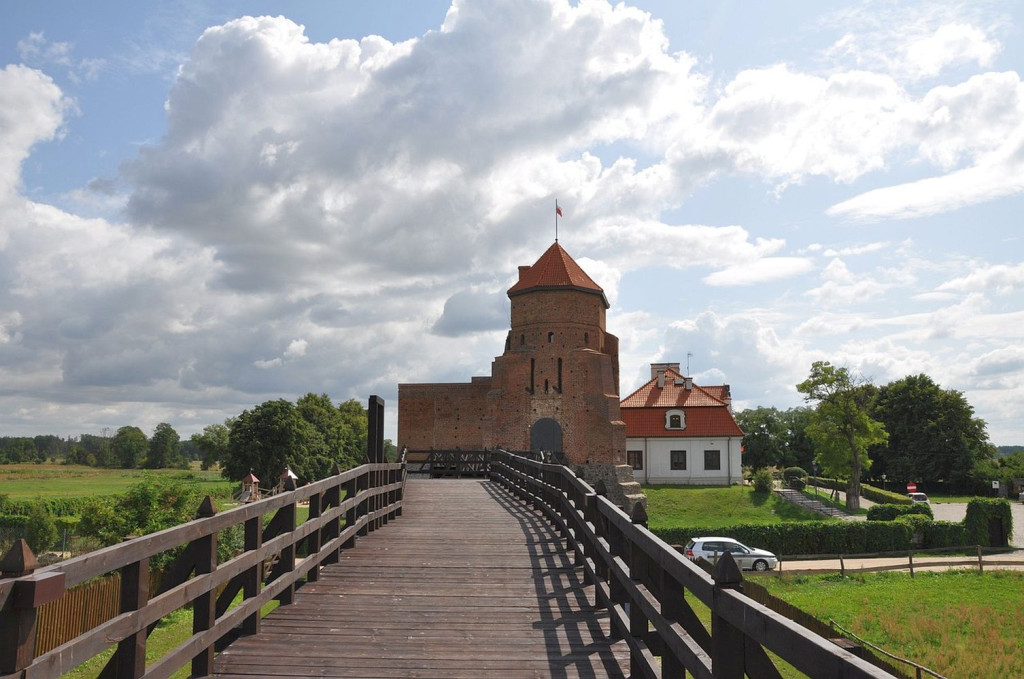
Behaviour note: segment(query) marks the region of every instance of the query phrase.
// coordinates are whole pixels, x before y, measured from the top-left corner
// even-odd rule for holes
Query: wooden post
[[[278,515],[283,516],[283,533],[294,533],[296,526],[296,504],[293,497],[291,502],[278,510]],[[282,549],[277,567],[281,574],[289,573],[295,569],[295,543],[292,543]],[[276,597],[281,605],[289,605],[294,601],[295,584],[293,583],[287,587]],[[296,490],[294,480],[289,477],[285,482],[284,489],[286,493]]]
[[[915,574],[914,572],[913,555],[913,550],[908,551],[908,556],[909,568],[910,576],[913,578]]]
[[[247,552],[259,549],[262,545],[263,523],[263,515],[260,514],[246,521],[244,525],[244,548]],[[249,569],[243,574],[242,585],[244,599],[249,599],[257,596],[260,592],[264,576],[263,563],[258,563]],[[261,617],[259,610],[245,619],[242,624],[242,633],[248,635],[259,634]]]
[[[147,605],[149,598],[150,574],[148,557],[121,568],[120,599],[120,612],[124,613],[139,610]],[[117,660],[116,664],[118,677],[129,678],[137,678],[144,675],[146,663],[146,645],[148,632],[144,629],[120,641],[116,652]]]
[[[642,584],[653,590],[649,570],[649,564],[647,555],[634,540],[628,539],[628,561],[631,580]],[[649,642],[649,621],[639,605],[632,601],[629,607],[629,632],[632,637]],[[646,527],[648,516],[642,504],[638,501],[634,506],[630,517],[633,524]],[[637,654],[631,652],[631,676],[643,677],[643,665],[642,658]]]
[[[345,497],[346,501],[357,496],[358,490],[358,479],[354,478],[344,483]],[[358,517],[358,505],[352,505],[346,512],[345,517],[346,527],[355,525]],[[355,537],[354,535],[344,542],[342,547],[347,549],[355,546]]]
[[[337,517],[326,524],[321,530],[321,545],[329,542],[340,535],[340,527],[341,517]],[[334,484],[325,491],[323,498],[323,506],[328,507],[335,508],[339,506],[341,501],[341,484]],[[321,563],[325,566],[339,562],[339,549],[334,549],[330,553],[326,554]],[[336,462],[332,470],[332,476],[336,477],[340,474],[340,470]]]
[[[984,571],[983,562],[982,555],[983,557],[982,547],[979,545],[977,545],[977,552],[979,568],[979,574],[982,574]]]
[[[713,573],[715,584],[713,595],[715,604],[712,608],[712,675],[718,679],[743,679],[745,671],[745,637],[742,631],[733,626],[718,615],[718,602],[721,590],[735,590],[742,591],[742,575],[731,553],[726,552],[718,560]]]
[[[322,513],[322,494],[317,493],[309,497],[309,509],[308,520],[314,521],[320,517]],[[310,557],[314,557],[318,556],[322,546],[321,531],[317,530],[310,534],[307,540],[307,551]],[[320,565],[317,563],[308,571],[307,578],[307,582],[316,582],[319,578]]]
[[[195,541],[195,564],[196,576],[213,573],[217,566],[217,533],[211,533]],[[216,596],[213,590],[199,596],[194,602],[193,615],[193,634],[211,629],[216,619]],[[201,677],[209,675],[212,671],[216,645],[211,644],[192,658],[191,673],[193,677]],[[214,516],[217,511],[210,496],[206,496],[198,511],[198,518],[208,518]]]
[[[35,658],[36,626],[37,611],[40,606],[61,597],[65,590],[65,577],[63,573],[52,573],[38,577],[31,576],[38,567],[38,562],[24,539],[19,539],[0,560],[0,578],[18,578],[6,600],[0,602],[0,674],[13,674],[29,666]]]
[[[367,461],[373,464],[379,464],[385,462],[383,441],[384,423],[384,400],[376,395],[371,395],[368,400],[367,448]],[[373,493],[367,508],[368,512],[374,513],[383,506],[382,498],[377,492],[383,483],[383,472],[379,471],[370,472],[369,486]],[[379,518],[371,521],[368,530],[372,531],[382,526],[383,520]]]

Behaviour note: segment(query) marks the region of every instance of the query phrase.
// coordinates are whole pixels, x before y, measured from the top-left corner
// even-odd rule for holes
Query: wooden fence
[[[743,679],[777,678],[781,676],[768,650],[805,675],[816,677],[892,677],[888,673],[742,594],[743,579],[731,555],[721,558],[711,576],[645,528],[646,515],[641,511],[629,517],[597,490],[581,480],[566,467],[541,463],[498,451],[490,459],[490,477],[544,513],[561,532],[584,571],[586,583],[595,585],[596,605],[609,609],[613,636],[626,640],[631,654],[631,671],[633,677],[680,677],[684,671],[697,678]],[[697,600],[711,611],[711,630],[707,630],[690,604]]]
[[[217,513],[207,497],[197,520],[39,569],[23,541],[3,559],[0,587],[0,679],[56,678],[115,644],[117,649],[100,676],[164,678],[189,663],[192,676],[206,676],[210,671],[216,646],[235,635],[259,632],[261,607],[273,599],[290,604],[297,586],[318,579],[320,566],[338,562],[340,550],[354,546],[356,538],[380,527],[401,514],[405,477],[405,464],[374,462],[252,504]],[[116,614],[53,648],[39,639],[45,605],[61,601],[74,586],[113,572],[118,574],[119,604]],[[188,608],[192,610],[194,634],[147,668],[145,655],[147,637],[159,620],[173,611]],[[234,526],[244,526],[245,551],[224,563],[217,563],[217,533]],[[175,563],[163,575],[159,590],[151,597],[149,559],[174,548],[183,548]],[[309,502],[309,519],[298,526],[295,509],[300,502]],[[241,603],[231,607],[240,593]],[[82,608],[70,600],[68,606]]]

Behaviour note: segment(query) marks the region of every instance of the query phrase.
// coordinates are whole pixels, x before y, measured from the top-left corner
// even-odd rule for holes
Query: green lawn
[[[149,470],[104,469],[78,465],[22,464],[0,465],[0,492],[13,500],[29,500],[37,498],[62,497],[82,497],[119,494],[141,481],[147,475],[164,477],[196,484],[208,494],[215,495],[218,489],[233,488],[234,484],[221,477],[219,472],[211,471],[171,469]]]
[[[653,485],[642,488],[648,499],[648,510],[649,524],[652,529],[698,526],[703,527],[725,527],[740,524],[771,524],[789,521],[817,521],[825,518],[785,501],[772,493],[755,493],[751,486],[681,486]]]
[[[1024,618],[1024,572],[988,571],[981,575],[974,571],[956,570],[943,572],[918,572],[914,578],[905,573],[864,574],[845,578],[835,575],[758,578],[773,594],[795,605],[826,623],[830,618],[846,629],[896,655],[913,660],[945,676],[953,677],[970,676],[1010,677],[1024,674],[1024,656],[1020,634]]]

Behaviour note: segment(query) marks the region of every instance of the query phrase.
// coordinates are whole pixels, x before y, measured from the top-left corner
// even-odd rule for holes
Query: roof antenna
[[[563,215],[561,209],[558,205],[557,197],[555,200],[555,242],[558,243],[558,218]]]
[[[688,351],[686,355],[687,360],[686,363],[686,375],[689,376],[690,374],[690,360],[689,360],[693,355],[693,353]]]

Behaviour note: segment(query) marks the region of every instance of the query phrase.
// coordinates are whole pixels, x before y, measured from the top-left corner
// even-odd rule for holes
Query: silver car
[[[713,564],[723,553],[728,552],[732,553],[734,560],[741,569],[758,571],[762,572],[774,569],[778,562],[777,557],[772,553],[765,550],[748,547],[734,539],[725,537],[698,537],[690,540],[685,547],[684,553],[688,559],[695,560],[702,558]]]

